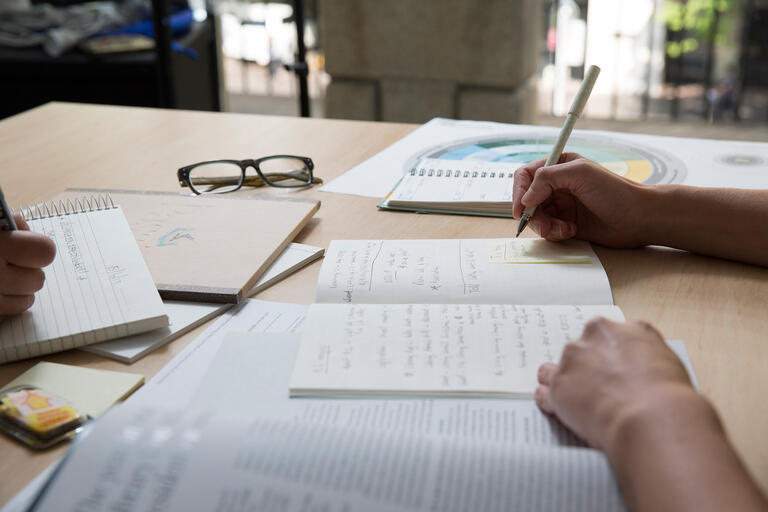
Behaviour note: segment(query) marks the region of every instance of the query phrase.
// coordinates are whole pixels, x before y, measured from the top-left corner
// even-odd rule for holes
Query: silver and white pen
[[[569,137],[577,120],[581,115],[595,83],[600,71],[599,66],[591,65],[588,69],[574,99],[567,115],[563,126],[559,133],[558,137],[544,166],[546,167],[554,164],[558,162]],[[522,232],[535,212],[536,206],[525,209],[518,226],[516,237]]]

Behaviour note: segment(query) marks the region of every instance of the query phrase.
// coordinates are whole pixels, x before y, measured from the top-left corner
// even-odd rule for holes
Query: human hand
[[[642,228],[648,220],[643,212],[648,188],[616,175],[598,164],[575,153],[564,153],[555,165],[544,167],[546,159],[539,159],[524,165],[515,172],[513,198],[513,215],[517,218],[521,217],[525,208],[536,206],[536,212],[529,222],[529,226],[545,239],[556,241],[574,238],[595,242],[602,245],[619,248],[635,247],[643,243]]]
[[[56,248],[54,242],[48,237],[39,233],[30,232],[26,223],[20,215],[16,214],[14,218],[19,229],[15,231],[0,231],[0,315],[18,314],[31,307],[34,301],[34,293],[42,288],[45,277],[42,268],[51,263],[55,256]]]
[[[598,317],[587,324],[580,339],[566,345],[559,364],[545,364],[540,367],[538,377],[540,384],[534,396],[541,409],[557,417],[590,445],[611,455],[621,430],[634,423],[669,415],[671,409],[680,414],[682,410],[702,406],[709,409],[709,404],[693,389],[683,365],[652,326],[643,322],[617,323]]]

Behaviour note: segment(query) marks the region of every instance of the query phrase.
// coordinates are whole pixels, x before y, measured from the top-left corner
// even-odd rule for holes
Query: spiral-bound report
[[[516,164],[499,162],[444,160],[437,159],[421,159],[408,170],[391,191],[379,204],[378,208],[425,212],[512,217],[512,210],[514,175]]]
[[[25,313],[5,318],[0,325],[0,363],[52,353],[167,326],[168,321],[163,304],[121,209],[107,196],[92,196],[71,201],[42,204],[21,209],[30,230],[45,234],[55,242],[57,252],[53,263],[44,269],[45,281],[43,288],[35,294],[34,305]]]

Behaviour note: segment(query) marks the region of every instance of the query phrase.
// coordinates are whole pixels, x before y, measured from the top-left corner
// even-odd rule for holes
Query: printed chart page
[[[443,169],[462,164],[474,165],[503,164],[514,170],[531,161],[549,156],[560,128],[435,118],[380,152],[324,185],[322,191],[383,198],[419,162],[426,159],[442,161]],[[565,151],[575,152],[634,182],[650,185],[664,184],[755,189],[765,189],[765,166],[768,161],[768,144],[764,143],[686,138],[575,129],[565,147]]]
[[[531,397],[537,385],[537,370],[542,363],[557,363],[566,342],[579,338],[586,323],[594,317],[603,316],[615,321],[625,321],[621,310],[615,306],[543,306],[438,304],[314,304],[310,309],[291,380],[291,396],[378,396]]]
[[[114,408],[72,452],[32,510],[41,511],[85,510],[162,511],[214,510],[226,512],[253,510],[307,511],[390,510],[414,511],[527,510],[621,511],[625,509],[605,456],[587,448],[527,448],[499,443],[462,442],[450,439],[432,439],[414,433],[370,431],[365,429],[321,427],[301,422],[259,418],[235,414],[227,417],[204,411],[141,407],[128,403]]]
[[[373,240],[334,240],[327,251],[318,280],[316,303],[361,303],[552,304],[613,305],[609,281],[602,265],[589,244],[581,241],[551,242],[541,239],[511,239]]]

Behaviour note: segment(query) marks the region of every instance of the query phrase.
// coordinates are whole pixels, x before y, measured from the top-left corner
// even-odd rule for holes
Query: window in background
[[[221,20],[221,28],[224,82],[230,111],[237,112],[294,116],[299,114],[297,78],[293,72],[285,69],[284,65],[294,63],[296,48],[296,28],[293,18],[293,8],[289,2],[251,2],[240,0],[218,0],[217,7]],[[324,62],[318,43],[318,34],[315,1],[305,1],[305,43],[307,47],[308,81],[312,117],[323,117],[322,99],[328,79],[324,71]]]
[[[585,63],[599,65],[604,69],[590,100],[587,113],[590,117],[619,120],[679,120],[693,122],[734,122],[765,123],[768,118],[768,1],[755,0],[549,0],[544,8],[548,11],[539,95],[541,112],[547,115],[562,115],[578,85]]]

